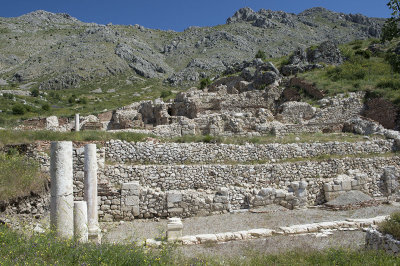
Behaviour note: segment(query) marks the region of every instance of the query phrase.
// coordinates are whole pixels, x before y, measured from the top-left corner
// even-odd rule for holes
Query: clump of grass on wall
[[[46,176],[40,171],[38,163],[24,156],[13,153],[7,154],[2,153],[0,156],[0,201],[5,200],[9,200],[11,199],[30,195],[32,191],[37,193],[43,191],[47,180]]]

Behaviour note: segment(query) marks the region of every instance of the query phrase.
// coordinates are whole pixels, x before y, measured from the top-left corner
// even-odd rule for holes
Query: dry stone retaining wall
[[[385,153],[393,151],[394,140],[388,140],[378,139],[378,140],[355,142],[356,143],[344,142],[310,143],[272,144],[253,144],[239,145],[192,143],[186,143],[182,144],[176,143],[158,143],[145,142],[131,143],[124,141],[112,140],[106,143],[105,148],[106,159],[112,161],[119,162],[152,163],[156,164],[202,163],[235,162],[245,162],[294,158],[301,158],[314,157],[322,155],[341,155],[373,153]]]
[[[353,187],[375,197],[386,196],[387,186],[384,176],[384,167],[393,166],[393,178],[398,179],[400,168],[400,158],[396,156],[385,157],[357,158],[350,157],[341,159],[315,160],[287,162],[275,162],[279,159],[336,154],[340,155],[364,153],[385,153],[392,150],[393,140],[374,140],[355,143],[340,143],[336,142],[307,144],[302,143],[292,144],[246,145],[225,145],[194,143],[190,144],[179,144],[129,143],[117,141],[109,141],[104,147],[97,149],[99,171],[98,190],[99,217],[101,221],[130,220],[137,218],[166,217],[176,216],[185,217],[222,213],[245,208],[261,207],[271,204],[279,204],[288,208],[299,208],[309,205],[321,204],[325,202],[324,184],[331,182],[340,174],[347,174],[353,178],[355,169],[366,177],[360,182]],[[83,148],[76,147],[73,151],[74,173],[74,200],[83,200],[84,154]],[[27,154],[39,160],[44,171],[49,171],[49,156],[45,153],[35,151],[36,146],[28,147]],[[217,160],[230,162],[228,164],[206,164]],[[134,163],[150,162],[155,164],[134,165]],[[256,160],[269,160],[269,163],[261,163]],[[188,160],[193,162],[184,165]]]

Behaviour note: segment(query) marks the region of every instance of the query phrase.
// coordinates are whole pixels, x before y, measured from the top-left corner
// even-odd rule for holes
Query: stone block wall
[[[298,158],[316,157],[322,155],[341,155],[391,152],[394,148],[394,140],[376,139],[378,140],[354,142],[356,143],[344,142],[310,143],[270,144],[251,144],[241,145],[219,144],[189,143],[158,143],[146,142],[130,143],[125,141],[111,140],[105,144],[105,148],[106,160],[124,163],[140,163],[163,164],[202,163],[245,162],[275,160]]]
[[[369,158],[348,157],[340,159],[314,160],[313,157],[326,154],[346,155],[351,154],[384,154],[392,150],[393,140],[374,140],[353,143],[339,142],[305,144],[307,143],[252,145],[226,145],[195,143],[185,144],[166,143],[162,144],[146,143],[129,143],[118,141],[110,141],[97,150],[99,168],[98,191],[99,216],[101,221],[131,220],[137,218],[168,217],[174,216],[185,217],[222,213],[247,208],[261,207],[271,204],[277,204],[290,208],[298,208],[325,203],[328,184],[333,190],[335,185],[340,185],[342,190],[358,189],[374,197],[386,196],[389,185],[391,194],[398,193],[398,174],[400,170],[400,157],[379,155]],[[83,148],[76,147],[73,151],[74,169],[74,200],[83,200],[84,156]],[[27,152],[40,161],[43,171],[49,171],[49,156],[42,152]],[[358,181],[355,171],[364,177],[357,182],[337,183],[338,175],[346,174]],[[385,174],[385,169],[389,165],[392,170]],[[285,159],[304,158],[300,160],[285,161]]]

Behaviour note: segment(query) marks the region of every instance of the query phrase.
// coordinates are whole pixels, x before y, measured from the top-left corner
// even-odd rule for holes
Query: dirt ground
[[[231,213],[202,217],[194,217],[181,220],[184,226],[183,231],[183,235],[190,235],[214,233],[230,232],[260,228],[276,229],[282,226],[288,226],[298,224],[305,224],[317,222],[344,220],[350,218],[370,218],[383,215],[388,215],[395,211],[400,211],[400,206],[397,202],[390,205],[383,205],[364,208],[356,210],[340,211],[331,211],[318,208],[313,208],[298,210],[289,210],[280,206],[272,205],[267,208],[262,209],[260,213],[247,212]],[[109,223],[102,223],[102,229],[107,229],[102,239],[107,242],[125,242],[140,241],[150,238],[158,238],[164,236],[167,225],[167,220],[161,219],[160,221],[136,220],[131,222]]]
[[[202,217],[196,217],[183,219],[184,228],[183,235],[229,232],[261,228],[276,229],[282,226],[328,221],[335,221],[353,218],[370,218],[383,215],[387,215],[400,210],[400,203],[395,203],[390,205],[383,205],[347,211],[332,211],[315,208],[296,210],[288,210],[280,206],[273,206],[259,210],[255,213],[251,211]],[[230,257],[234,254],[240,256],[248,256],[252,252],[259,252],[265,254],[276,254],[284,252],[300,250],[302,251],[341,247],[355,249],[363,247],[365,239],[365,232],[359,231],[334,231],[332,235],[324,237],[318,237],[314,234],[282,236],[277,235],[263,239],[258,239],[243,241],[234,241],[223,243],[188,246],[178,246],[176,253],[191,258],[197,258],[215,256],[221,258]],[[164,236],[167,224],[167,220],[154,221],[136,220],[132,222],[108,223],[102,223],[103,237],[103,242],[110,242],[131,243],[135,241],[142,241],[148,238],[158,238]]]

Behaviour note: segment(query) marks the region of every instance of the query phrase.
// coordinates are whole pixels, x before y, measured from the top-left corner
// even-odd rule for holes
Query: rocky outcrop
[[[299,48],[290,56],[288,64],[282,67],[281,70],[282,74],[287,76],[292,75],[317,68],[322,68],[321,63],[333,65],[338,65],[342,63],[343,59],[341,53],[335,44],[331,41],[327,41],[322,43],[322,44],[315,48],[311,47],[306,50]]]
[[[158,77],[162,74],[166,73],[166,70],[162,67],[158,65],[148,61],[137,55],[136,55],[131,47],[125,44],[118,44],[115,49],[115,54],[121,58],[127,61],[130,67],[139,75],[148,78],[153,78]]]

